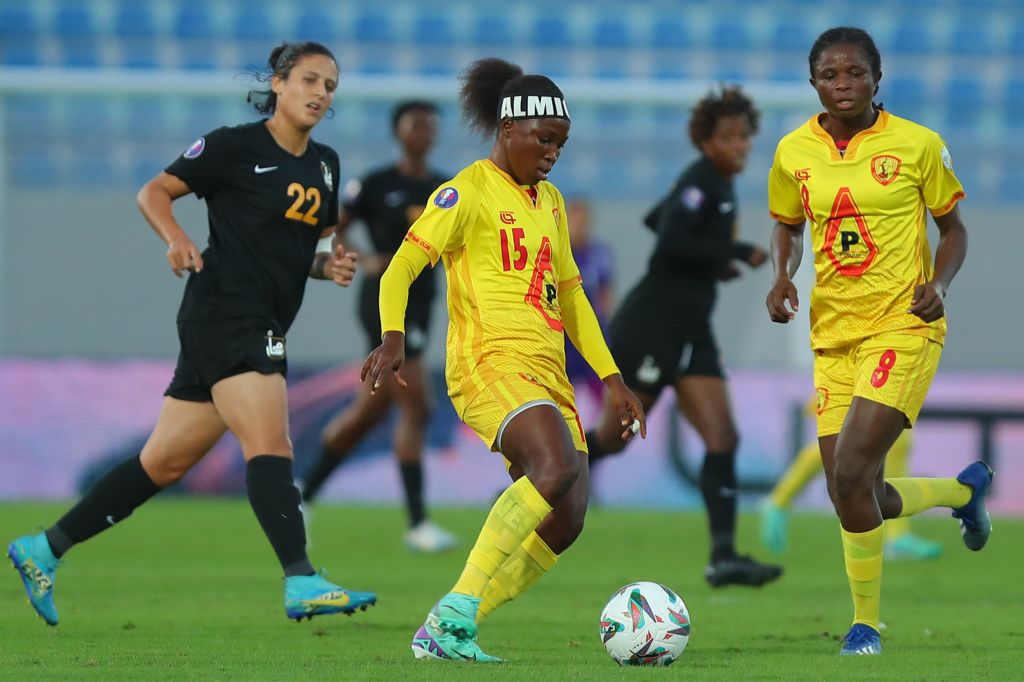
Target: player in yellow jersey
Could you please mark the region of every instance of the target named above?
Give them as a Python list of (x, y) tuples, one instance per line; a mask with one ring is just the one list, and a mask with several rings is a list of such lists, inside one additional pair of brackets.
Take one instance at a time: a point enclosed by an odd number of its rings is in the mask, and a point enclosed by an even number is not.
[(434, 607), (414, 637), (411, 648), (417, 658), (486, 662), (502, 660), (484, 653), (475, 642), (478, 622), (532, 585), (576, 539), (582, 530), (589, 489), (586, 443), (565, 369), (565, 333), (605, 383), (621, 420), (623, 439), (647, 432), (642, 404), (626, 387), (603, 338), (597, 318), (582, 289), (580, 274), (571, 254), (563, 196), (546, 180), (569, 135), (569, 111), (562, 93), (548, 77), (524, 74), (519, 67), (494, 58), (475, 62), (464, 74), (460, 100), (467, 121), (495, 142), (488, 157), (469, 165), (435, 192), (421, 217), (414, 223), (381, 280), (380, 305), (383, 339), (364, 364), (362, 375), (375, 391), (391, 380), (404, 384), (399, 371), (404, 360), (403, 324), (410, 285), (425, 266), (443, 262), (448, 285), (447, 386), (455, 410), (491, 450), (503, 454), (513, 483), (495, 502), (457, 583)]
[[(819, 443), (815, 440), (806, 444), (796, 455), (761, 506), (760, 515), (760, 536), (762, 544), (768, 549), (778, 554), (785, 553), (788, 543), (788, 513), (793, 501), (809, 482), (823, 472)], [(885, 523), (884, 558), (890, 560), (920, 560), (933, 559), (942, 555), (943, 546), (911, 532), (909, 518), (894, 518)], [(909, 471), (909, 459), (912, 439), (910, 430), (904, 430), (886, 455), (886, 474), (892, 478), (905, 478)], [(818, 401), (812, 400), (807, 406), (808, 414), (815, 415)]]
[[(943, 140), (933, 131), (884, 111), (872, 102), (882, 75), (880, 55), (871, 37), (861, 29), (842, 27), (828, 30), (818, 37), (809, 54), (811, 81), (825, 110), (780, 140), (769, 176), (769, 208), (776, 221), (771, 242), (775, 276), (766, 303), (773, 322), (788, 323), (799, 309), (797, 290), (791, 279), (801, 262), (804, 225), (809, 221), (817, 280), (811, 296), (811, 343), (815, 357), (819, 444), (831, 499), (839, 516), (848, 578), (854, 602), (854, 622), (842, 645), (841, 654), (880, 654), (879, 605), (883, 550), (882, 519), (909, 516), (938, 505), (953, 508), (968, 549), (981, 550), (992, 530), (985, 504), (993, 473), (983, 462), (972, 463), (954, 479), (884, 478), (885, 455), (904, 429), (913, 426), (937, 366), (946, 329), (943, 297), (967, 254), (967, 235), (956, 205), (964, 195)], [(941, 238), (932, 264), (926, 233), (926, 211), (932, 214)]]

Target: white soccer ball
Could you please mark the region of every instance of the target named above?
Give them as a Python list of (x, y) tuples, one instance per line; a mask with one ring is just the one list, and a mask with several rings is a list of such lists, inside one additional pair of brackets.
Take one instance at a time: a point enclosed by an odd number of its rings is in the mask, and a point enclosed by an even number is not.
[(663, 585), (652, 582), (635, 582), (624, 586), (615, 592), (607, 603), (601, 615), (600, 628), (602, 641), (610, 657), (622, 666), (669, 666), (685, 651), (690, 633), (690, 618), (685, 604), (677, 594)]

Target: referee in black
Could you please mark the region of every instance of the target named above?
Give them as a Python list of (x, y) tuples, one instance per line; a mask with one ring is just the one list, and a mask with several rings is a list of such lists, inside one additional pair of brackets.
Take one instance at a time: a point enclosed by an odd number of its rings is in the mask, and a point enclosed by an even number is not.
[[(645, 275), (620, 304), (611, 324), (610, 346), (625, 380), (649, 412), (664, 387), (673, 386), (681, 412), (704, 440), (706, 452), (699, 483), (708, 512), (712, 552), (705, 579), (714, 587), (736, 584), (760, 586), (781, 576), (782, 568), (737, 555), (734, 544), (737, 501), (735, 460), (738, 438), (729, 402), (725, 376), (710, 324), (718, 282), (740, 277), (739, 262), (755, 268), (766, 262), (767, 254), (762, 248), (735, 240), (737, 205), (732, 179), (743, 170), (759, 123), (759, 112), (738, 87), (726, 87), (703, 98), (694, 109), (689, 124), (689, 137), (702, 156), (685, 169), (671, 190), (645, 217), (644, 224), (656, 232), (658, 238)], [(587, 434), (591, 464), (624, 448), (619, 417), (606, 405), (597, 429)]]
[[(168, 245), (167, 258), (175, 275), (190, 272), (177, 318), (181, 353), (156, 426), (139, 455), (119, 464), (96, 483), (74, 507), (44, 533), (17, 538), (7, 551), (21, 575), (32, 604), (49, 625), (59, 621), (53, 601), (53, 581), (59, 558), (71, 548), (128, 517), (133, 510), (182, 477), (229, 430), (239, 438), (246, 463), (249, 501), (283, 568), (286, 616), (296, 619), (363, 609), (377, 601), (373, 593), (344, 590), (317, 573), (307, 557), (300, 497), (293, 480), (286, 387), (287, 359), (286, 334), (300, 307), (308, 277), (331, 280), (346, 287), (351, 282), (356, 258), (337, 243), (334, 253), (314, 254), (319, 239), (334, 232), (338, 214), (339, 155), (331, 148), (311, 140), (311, 132), (331, 107), (339, 75), (335, 56), (320, 43), (282, 43), (268, 57), (270, 76), (257, 76), (271, 88), (250, 93), (250, 99), (267, 120), (217, 129), (203, 136), (138, 192), (138, 204), (148, 223)], [(207, 202), (210, 242), (202, 253), (177, 223), (171, 202), (192, 193)]]
[[(393, 446), (405, 495), (408, 521), (405, 543), (411, 550), (433, 554), (455, 547), (457, 538), (428, 518), (425, 505), (422, 455), (428, 421), (433, 405), (432, 388), (422, 354), (425, 349), (436, 290), (436, 271), (427, 267), (410, 287), (405, 340), (406, 362), (401, 373), (407, 384), (406, 388), (392, 382), (371, 394), (369, 385), (362, 386), (356, 399), (324, 428), (321, 453), (302, 481), (302, 493), (307, 512), (329, 476), (351, 453), (369, 430), (385, 419), (392, 405), (398, 406), (399, 416), (393, 435)], [(419, 217), (433, 192), (451, 176), (432, 168), (427, 159), (437, 137), (439, 111), (432, 102), (408, 99), (395, 105), (391, 117), (391, 129), (402, 150), (400, 159), (349, 182), (343, 193), (343, 207), (338, 228), (341, 237), (355, 221), (364, 223), (374, 253), (362, 259), (362, 269), (365, 275), (360, 293), (360, 320), (371, 352), (381, 343), (379, 304), (380, 278), (413, 222)]]

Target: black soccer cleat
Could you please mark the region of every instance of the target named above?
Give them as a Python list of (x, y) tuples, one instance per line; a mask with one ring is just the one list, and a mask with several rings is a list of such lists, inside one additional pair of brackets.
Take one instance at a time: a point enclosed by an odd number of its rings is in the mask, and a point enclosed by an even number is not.
[(748, 556), (734, 556), (713, 561), (705, 568), (705, 577), (709, 585), (714, 588), (724, 587), (730, 585), (741, 585), (758, 587), (778, 579), (783, 573), (783, 567), (778, 565), (761, 563)]

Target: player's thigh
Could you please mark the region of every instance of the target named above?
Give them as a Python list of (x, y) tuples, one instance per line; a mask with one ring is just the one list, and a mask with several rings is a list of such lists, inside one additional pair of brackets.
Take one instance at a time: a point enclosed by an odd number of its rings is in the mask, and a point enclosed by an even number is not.
[(434, 403), (432, 384), (426, 364), (421, 355), (407, 361), (400, 372), (407, 385), (403, 388), (395, 382), (389, 385), (388, 392), (393, 401), (397, 404), (404, 413), (416, 419), (425, 419), (433, 409)]
[(216, 443), (224, 433), (227, 427), (212, 402), (195, 402), (166, 397), (155, 427), (143, 447), (140, 458), (143, 467), (156, 484), (163, 486), (168, 485), (177, 480), (203, 457)]
[(730, 452), (736, 449), (738, 439), (732, 413), (727, 384), (723, 377), (717, 376), (685, 375), (676, 381), (675, 387), (680, 411), (701, 437), (710, 452)]
[(819, 440), (826, 436), (836, 436), (841, 430), (852, 400), (855, 381), (855, 365), (853, 359), (853, 349), (848, 347), (833, 349), (816, 349), (814, 360), (814, 381), (817, 399), (816, 401), (817, 433)]
[(292, 457), (292, 450), (289, 436), (287, 390), (284, 376), (279, 373), (265, 374), (251, 371), (224, 378), (211, 388), (214, 404), (227, 427), (239, 439), (246, 461), (257, 455), (274, 455)]
[(941, 345), (925, 337), (907, 334), (886, 333), (865, 340), (857, 348), (855, 355), (856, 373), (853, 395), (896, 409), (905, 416), (905, 425), (911, 428), (920, 411), (939, 364), (941, 356)]

